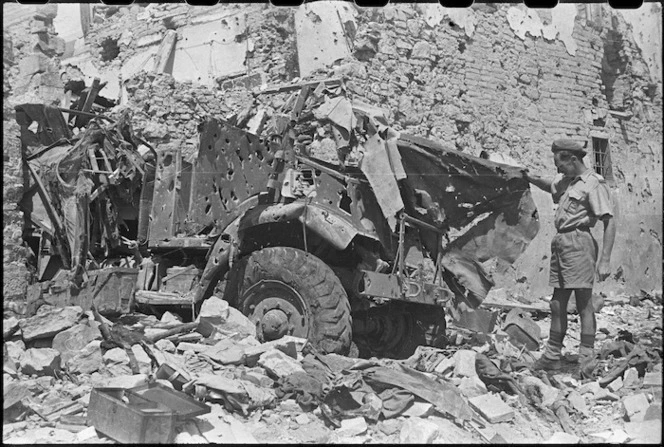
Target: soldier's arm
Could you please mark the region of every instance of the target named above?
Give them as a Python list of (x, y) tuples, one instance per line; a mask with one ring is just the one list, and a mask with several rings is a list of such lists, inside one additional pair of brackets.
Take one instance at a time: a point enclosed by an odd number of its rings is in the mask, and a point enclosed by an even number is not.
[(524, 170), (524, 178), (530, 183), (536, 186), (544, 191), (548, 193), (552, 193), (552, 188), (551, 188), (553, 181), (552, 179), (548, 179), (541, 177), (537, 175), (531, 174)]
[(601, 219), (604, 225), (602, 251), (597, 266), (597, 272), (599, 280), (602, 281), (610, 275), (610, 259), (615, 239), (616, 229), (615, 219), (610, 215), (606, 215)]

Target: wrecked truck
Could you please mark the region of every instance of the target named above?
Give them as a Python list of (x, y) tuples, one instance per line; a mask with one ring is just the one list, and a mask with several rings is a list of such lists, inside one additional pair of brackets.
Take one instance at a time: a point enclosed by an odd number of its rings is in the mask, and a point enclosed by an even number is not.
[[(138, 308), (159, 314), (176, 308), (194, 320), (203, 301), (214, 294), (225, 299), (255, 323), (260, 342), (291, 335), (305, 338), (320, 351), (347, 354), (354, 340), (361, 356), (407, 357), (420, 345), (445, 345), (445, 313), (479, 306), (494, 283), (482, 264), (494, 258), (512, 264), (539, 230), (537, 211), (520, 168), (479, 158), (419, 137), (401, 134), (390, 128), (381, 110), (347, 97), (341, 81), (331, 80), (281, 86), (256, 92), (255, 105), (230, 117), (205, 119), (199, 126), (198, 153), (186, 158), (179, 148), (155, 146), (135, 134), (128, 110), (116, 118), (86, 115), (91, 121), (75, 136), (59, 108), (38, 104), (16, 106), (16, 118), (21, 127), (25, 191), (21, 206), (25, 216), (24, 239), (35, 253), (36, 283), (30, 287), (29, 301), (97, 307), (102, 314), (126, 313)], [(261, 107), (261, 99), (271, 94), (286, 95), (279, 108)], [(320, 157), (321, 141), (334, 148), (332, 157)]]

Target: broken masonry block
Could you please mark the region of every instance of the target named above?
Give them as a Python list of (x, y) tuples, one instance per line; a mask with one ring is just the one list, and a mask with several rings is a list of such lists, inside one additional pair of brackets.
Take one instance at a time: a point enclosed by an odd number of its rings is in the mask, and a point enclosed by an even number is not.
[(25, 351), (21, 358), (19, 363), (22, 374), (27, 375), (35, 375), (40, 376), (49, 375), (53, 375), (61, 369), (61, 361), (59, 352), (57, 350), (50, 348), (33, 348)]
[(645, 373), (643, 381), (643, 387), (657, 387), (662, 388), (662, 372), (654, 372), (649, 372)]
[(465, 377), (473, 377), (477, 376), (475, 365), (475, 361), (477, 353), (471, 350), (459, 350), (454, 354), (453, 359), (455, 360), (454, 373), (455, 375)]
[(580, 444), (580, 438), (574, 435), (563, 432), (555, 432), (550, 438), (543, 442), (545, 444), (559, 444), (563, 445), (576, 444)]
[(627, 396), (622, 401), (625, 411), (625, 415), (628, 421), (632, 422), (636, 422), (643, 421), (647, 410), (650, 405), (647, 396), (643, 393)]
[(78, 352), (74, 356), (69, 358), (67, 362), (62, 362), (65, 364), (68, 371), (74, 374), (90, 374), (98, 370), (103, 366), (103, 362), (101, 348), (101, 340), (92, 340)]
[(277, 349), (272, 349), (266, 352), (261, 355), (257, 364), (267, 370), (269, 374), (277, 378), (285, 377), (296, 372), (305, 372), (299, 362), (281, 351)]
[(72, 306), (60, 308), (45, 305), (40, 307), (35, 316), (26, 319), (20, 320), (19, 324), (21, 328), (23, 340), (26, 342), (38, 339), (49, 338), (64, 330), (68, 329), (75, 325), (83, 312), (82, 308), (78, 306)]
[(607, 386), (608, 390), (615, 393), (616, 392), (622, 388), (623, 388), (623, 381), (621, 377), (618, 377)]
[(60, 352), (63, 364), (73, 357), (84, 347), (93, 340), (97, 340), (102, 338), (98, 322), (89, 320), (86, 322), (77, 324), (55, 335), (52, 344), (52, 348)]
[(491, 423), (507, 422), (513, 419), (514, 415), (514, 411), (510, 406), (504, 403), (498, 395), (487, 393), (487, 394), (469, 399), (470, 405)]
[(440, 432), (440, 427), (433, 422), (417, 418), (410, 418), (402, 425), (399, 437), (399, 442), (402, 444), (431, 444)]
[(362, 434), (366, 432), (368, 428), (365, 418), (361, 416), (350, 419), (345, 419), (341, 421), (341, 427), (336, 431), (339, 436), (349, 437), (356, 436)]

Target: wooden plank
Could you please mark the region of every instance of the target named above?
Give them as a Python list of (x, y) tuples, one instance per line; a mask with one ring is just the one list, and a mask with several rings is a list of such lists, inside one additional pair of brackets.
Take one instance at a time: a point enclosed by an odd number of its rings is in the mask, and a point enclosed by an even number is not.
[(254, 90), (254, 95), (270, 94), (283, 92), (300, 89), (305, 86), (316, 86), (322, 82), (327, 86), (337, 85), (341, 84), (341, 78), (334, 78), (332, 79), (323, 79), (312, 81), (303, 82), (287, 84), (280, 85), (267, 88), (263, 90), (258, 89)]
[(100, 182), (104, 185), (109, 183), (106, 174), (101, 172), (98, 162), (96, 154), (94, 148), (89, 148), (88, 151), (89, 158), (94, 171), (99, 174)]
[[(71, 100), (72, 92), (68, 90), (65, 94), (62, 103), (62, 108), (64, 108), (69, 109), (71, 105)], [(69, 121), (69, 113), (65, 112), (63, 114), (66, 123), (67, 122)]]
[(510, 309), (519, 308), (525, 311), (530, 312), (539, 312), (550, 313), (550, 309), (548, 305), (537, 306), (520, 303), (501, 303), (485, 301), (479, 306), (485, 308), (489, 308)]
[(89, 112), (92, 108), (92, 106), (100, 90), (100, 78), (94, 78), (93, 82), (88, 94), (85, 102), (81, 110), (83, 112)]
[(141, 303), (157, 305), (191, 305), (193, 300), (189, 297), (183, 297), (177, 294), (165, 292), (161, 292), (142, 290), (140, 290), (135, 293), (135, 300), (137, 303)]

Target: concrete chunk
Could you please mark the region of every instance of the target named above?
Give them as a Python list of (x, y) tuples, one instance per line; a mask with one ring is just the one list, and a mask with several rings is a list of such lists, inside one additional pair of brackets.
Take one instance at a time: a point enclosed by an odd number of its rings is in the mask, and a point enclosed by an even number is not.
[(72, 357), (71, 356), (65, 364), (68, 370), (73, 373), (84, 374), (90, 374), (98, 370), (103, 364), (103, 360), (101, 350), (101, 340), (93, 340), (81, 349), (81, 351), (77, 353)]
[(246, 365), (252, 367), (254, 366), (262, 354), (272, 349), (277, 349), (283, 352), (292, 358), (297, 359), (297, 354), (306, 341), (305, 339), (289, 336), (285, 336), (280, 339), (264, 343), (257, 346), (249, 347), (244, 350), (244, 360)]
[(140, 345), (132, 345), (131, 349), (136, 359), (139, 368), (139, 372), (143, 374), (150, 374), (152, 371), (152, 363), (150, 358), (145, 351)]
[(350, 419), (345, 419), (341, 421), (341, 427), (337, 431), (338, 435), (346, 437), (356, 436), (364, 433), (367, 431), (368, 427), (364, 418), (360, 416)]
[(19, 321), (16, 317), (11, 317), (3, 320), (3, 339), (6, 339), (17, 331), (19, 327)]
[(594, 395), (594, 399), (597, 401), (617, 401), (619, 400), (619, 396), (618, 396), (614, 393), (613, 393), (606, 389), (602, 388), (600, 388), (600, 389), (596, 391)]
[(638, 371), (635, 367), (631, 367), (625, 371), (623, 379), (623, 387), (625, 388), (629, 388), (633, 387), (637, 385), (639, 376), (638, 375)]
[(607, 386), (608, 390), (615, 393), (623, 387), (623, 381), (621, 377), (618, 377)]
[(514, 411), (510, 406), (504, 403), (498, 395), (487, 393), (487, 394), (469, 399), (469, 403), (474, 409), (482, 414), (489, 422), (494, 423), (510, 421), (514, 416)]
[(24, 341), (28, 342), (36, 339), (49, 338), (75, 325), (83, 312), (80, 306), (72, 306), (61, 308), (55, 308), (51, 306), (45, 305), (40, 308), (35, 316), (19, 321), (22, 332), (22, 336)]
[(126, 364), (129, 362), (129, 358), (126, 352), (123, 348), (114, 348), (109, 350), (104, 353), (102, 357), (105, 364)]
[(587, 383), (582, 385), (578, 388), (578, 392), (583, 395), (589, 393), (594, 395), (595, 394), (599, 391), (601, 387), (598, 382), (589, 382)]
[(285, 377), (295, 372), (305, 372), (299, 362), (285, 354), (281, 350), (273, 349), (261, 355), (258, 361), (258, 364), (265, 369), (272, 375), (278, 378)]
[(21, 356), (20, 363), (21, 372), (26, 375), (30, 375), (34, 374), (38, 376), (50, 375), (54, 375), (55, 371), (60, 370), (61, 364), (60, 354), (57, 350), (50, 348), (33, 348), (28, 350)]
[(580, 438), (574, 435), (569, 434), (564, 432), (555, 432), (549, 439), (543, 442), (545, 444), (559, 444), (563, 445), (576, 444), (580, 443)]
[(629, 435), (625, 431), (621, 429), (617, 429), (615, 430), (609, 430), (602, 432), (594, 433), (589, 435), (594, 442), (601, 443), (622, 444), (626, 443), (629, 439)]
[(196, 331), (200, 333), (205, 337), (211, 336), (214, 332), (216, 327), (222, 324), (228, 317), (230, 308), (229, 303), (216, 296), (212, 296), (203, 302), (199, 314), (199, 324)]
[(474, 397), (486, 394), (488, 391), (485, 384), (480, 380), (478, 376), (473, 377), (466, 377), (462, 378), (458, 386), (459, 389), (464, 396), (469, 397)]
[(73, 357), (91, 341), (102, 338), (101, 333), (98, 328), (100, 323), (94, 321), (88, 321), (90, 322), (77, 324), (72, 327), (61, 332), (56, 335), (53, 340), (52, 347), (60, 352), (63, 364)]
[(655, 444), (662, 444), (662, 427), (661, 420), (647, 420), (649, 421), (637, 422), (631, 422), (625, 423), (623, 428), (630, 438), (630, 443)]
[(414, 417), (425, 418), (431, 415), (434, 411), (433, 405), (427, 402), (418, 402), (416, 401), (402, 413), (403, 416), (410, 417)]
[(25, 345), (23, 341), (19, 340), (14, 342), (4, 342), (7, 349), (7, 353), (9, 357), (13, 360), (18, 363), (21, 357), (25, 351)]
[(644, 377), (643, 382), (643, 387), (662, 387), (662, 372), (647, 372)]
[(645, 394), (639, 394), (627, 396), (623, 399), (622, 403), (625, 410), (625, 415), (630, 422), (640, 421), (644, 421), (645, 414), (650, 404)]
[(652, 420), (661, 420), (662, 418), (662, 404), (661, 402), (659, 403), (654, 403), (648, 407), (648, 408), (645, 414), (644, 419), (645, 421)]
[(472, 377), (477, 376), (475, 368), (475, 361), (477, 353), (471, 350), (460, 350), (455, 353), (453, 357), (455, 361), (454, 374), (458, 376), (467, 377)]
[(145, 374), (137, 374), (135, 375), (124, 375), (111, 378), (104, 378), (93, 380), (92, 387), (115, 388), (120, 388), (127, 389), (146, 384), (148, 380), (148, 376)]
[(588, 406), (585, 398), (581, 394), (576, 391), (572, 391), (567, 395), (567, 399), (570, 403), (573, 408), (578, 412), (586, 416), (590, 415), (589, 414)]
[(438, 425), (428, 420), (417, 418), (410, 418), (406, 420), (401, 429), (399, 437), (399, 442), (402, 444), (432, 444), (433, 440), (437, 437), (440, 432), (440, 429)]

